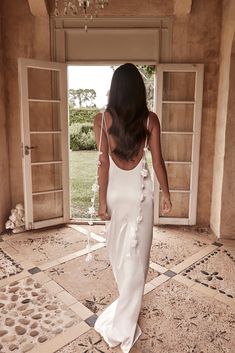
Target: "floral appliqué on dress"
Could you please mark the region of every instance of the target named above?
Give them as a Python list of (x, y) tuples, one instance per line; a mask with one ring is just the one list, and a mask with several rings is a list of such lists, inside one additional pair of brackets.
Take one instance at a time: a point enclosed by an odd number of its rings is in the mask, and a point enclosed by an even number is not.
[[(138, 211), (138, 216), (137, 214), (135, 229), (131, 237), (131, 241), (130, 245), (132, 249), (137, 247), (138, 243), (137, 233), (139, 224), (143, 219), (142, 209), (141, 204), (145, 198), (144, 194), (145, 184), (145, 180), (149, 173), (147, 166), (146, 153), (147, 149), (148, 151), (147, 144), (147, 137), (146, 135), (145, 145), (143, 149), (144, 151), (142, 163), (142, 167), (140, 173), (141, 179), (142, 177), (140, 201)], [(101, 164), (100, 155), (104, 152), (100, 151), (103, 126), (104, 116), (104, 112), (103, 110), (102, 115), (101, 130), (99, 142), (98, 152), (97, 165), (97, 169), (95, 179), (91, 189), (94, 195), (91, 198), (91, 205), (88, 209), (88, 214), (91, 216), (88, 222), (89, 226), (94, 224), (93, 220), (97, 214), (95, 208), (95, 203), (96, 195), (99, 190), (98, 177), (99, 179), (98, 170)], [(88, 252), (86, 257), (86, 261), (90, 261), (92, 258), (90, 239), (91, 235), (91, 231), (88, 231), (88, 239), (86, 248)], [(127, 255), (127, 257), (131, 257), (131, 248), (130, 250)]]

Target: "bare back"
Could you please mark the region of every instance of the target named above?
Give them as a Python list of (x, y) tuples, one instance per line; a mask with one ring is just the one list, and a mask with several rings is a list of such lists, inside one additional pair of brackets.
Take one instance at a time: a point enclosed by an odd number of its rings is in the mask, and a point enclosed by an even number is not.
[[(142, 142), (140, 146), (138, 154), (134, 157), (132, 161), (128, 161), (128, 162), (119, 158), (113, 153), (112, 152), (115, 148), (116, 147), (116, 143), (113, 137), (108, 132), (107, 134), (107, 138), (110, 148), (110, 155), (116, 165), (120, 168), (126, 170), (130, 170), (136, 167), (140, 161), (143, 155), (143, 150), (145, 142), (144, 139)], [(107, 129), (107, 130), (111, 127), (112, 123), (112, 117), (110, 113), (109, 112), (105, 112), (105, 121)]]

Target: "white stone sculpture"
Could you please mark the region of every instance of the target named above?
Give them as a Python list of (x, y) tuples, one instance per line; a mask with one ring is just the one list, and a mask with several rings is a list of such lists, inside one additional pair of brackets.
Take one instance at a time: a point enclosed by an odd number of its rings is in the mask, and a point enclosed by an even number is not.
[(23, 204), (20, 203), (16, 205), (15, 209), (13, 209), (11, 210), (11, 214), (9, 217), (9, 219), (5, 224), (6, 229), (12, 229), (13, 234), (14, 233), (18, 233), (21, 232), (25, 230), (24, 223), (24, 208)]

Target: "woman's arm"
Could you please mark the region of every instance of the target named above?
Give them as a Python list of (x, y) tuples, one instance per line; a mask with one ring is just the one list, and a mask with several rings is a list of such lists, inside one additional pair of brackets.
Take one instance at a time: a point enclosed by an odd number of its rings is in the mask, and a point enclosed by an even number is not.
[[(98, 215), (101, 219), (102, 220), (106, 220), (110, 219), (110, 217), (107, 212), (107, 204), (106, 200), (108, 181), (109, 162), (108, 149), (108, 143), (105, 131), (104, 123), (103, 128), (102, 135), (100, 151), (102, 152), (99, 159), (101, 163), (98, 169), (98, 174), (99, 180), (98, 178), (99, 190), (99, 206)], [(99, 147), (101, 128), (102, 115), (103, 114), (99, 113), (95, 116), (94, 120), (93, 129), (95, 137), (97, 148)]]
[(172, 205), (171, 205), (169, 189), (167, 173), (164, 160), (163, 160), (161, 148), (160, 133), (160, 123), (158, 117), (155, 113), (151, 112), (152, 119), (151, 120), (151, 132), (149, 140), (149, 145), (152, 157), (153, 168), (163, 192), (163, 209), (165, 212), (169, 212), (171, 208)]

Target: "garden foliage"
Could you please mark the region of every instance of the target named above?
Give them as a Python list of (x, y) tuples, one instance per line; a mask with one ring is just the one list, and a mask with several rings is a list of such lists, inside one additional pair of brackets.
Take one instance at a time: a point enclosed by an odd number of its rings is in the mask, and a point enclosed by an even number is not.
[(93, 123), (75, 123), (70, 126), (70, 148), (72, 151), (85, 150), (95, 150), (96, 148), (96, 144), (94, 136), (93, 127)]
[(69, 113), (70, 111), (70, 129), (69, 127), (70, 135), (70, 148), (72, 151), (85, 150), (95, 150), (96, 146), (94, 134), (93, 129), (93, 120), (95, 116), (99, 111), (97, 108), (84, 108), (80, 109), (70, 106)]

